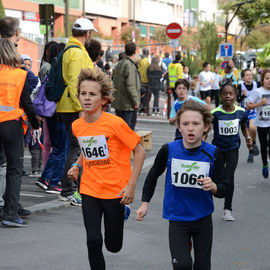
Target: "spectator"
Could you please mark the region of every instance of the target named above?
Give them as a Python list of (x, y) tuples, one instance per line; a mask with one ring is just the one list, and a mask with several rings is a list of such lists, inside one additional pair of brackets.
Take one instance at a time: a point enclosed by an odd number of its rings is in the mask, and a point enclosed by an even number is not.
[(137, 111), (139, 107), (140, 97), (141, 84), (140, 79), (138, 72), (137, 66), (134, 62), (134, 58), (136, 57), (136, 44), (132, 42), (125, 45), (125, 52), (127, 56), (118, 63), (114, 70), (113, 81), (114, 86), (115, 90), (113, 94), (114, 98), (112, 105), (115, 109), (116, 115), (124, 119), (131, 129), (134, 130), (136, 123), (136, 117)]
[(225, 74), (224, 75), (222, 78), (221, 85), (222, 85), (229, 82), (236, 86), (237, 84), (237, 80), (232, 70), (231, 66), (230, 66), (227, 64), (224, 69)]
[[(232, 69), (232, 73), (233, 73), (237, 81), (238, 81), (239, 77), (239, 72), (237, 68), (235, 67), (234, 62), (231, 58), (228, 62), (228, 64), (231, 68)], [(222, 74), (221, 72), (221, 77), (224, 77), (225, 73), (225, 70), (223, 70)]]
[(112, 75), (111, 68), (109, 63), (106, 63), (104, 67), (104, 71), (111, 79)]
[(84, 45), (88, 53), (90, 58), (91, 58), (92, 62), (96, 64), (100, 59), (101, 44), (98, 40), (94, 39), (92, 39)]
[(118, 63), (120, 61), (126, 57), (126, 53), (124, 52), (120, 52), (118, 58)]
[[(27, 226), (23, 219), (18, 215), (22, 170), (21, 154), (23, 147), (23, 133), (22, 120), (16, 120), (21, 118), (24, 112), (26, 113), (34, 129), (35, 129), (34, 134), (38, 134), (41, 130), (39, 130), (39, 124), (36, 117), (29, 94), (28, 87), (26, 80), (27, 73), (18, 67), (21, 63), (21, 59), (13, 43), (9, 40), (5, 38), (0, 38), (0, 63), (1, 67), (0, 74), (0, 79), (1, 85), (6, 85), (6, 87), (1, 87), (0, 90), (0, 144), (3, 144), (7, 161), (6, 185), (4, 211), (2, 219), (2, 224), (11, 227), (23, 227)], [(1, 28), (1, 19), (0, 21), (0, 30)], [(12, 91), (13, 95), (9, 95)]]
[(71, 201), (72, 204), (80, 206), (81, 204), (81, 199), (77, 191), (74, 192), (73, 187), (73, 183), (67, 176), (67, 171), (76, 160), (80, 154), (80, 148), (77, 140), (73, 135), (71, 127), (72, 122), (79, 118), (79, 114), (82, 110), (82, 108), (77, 97), (77, 78), (82, 68), (89, 68), (94, 69), (94, 66), (84, 46), (87, 41), (90, 41), (92, 30), (97, 31), (90, 20), (86, 18), (79, 18), (74, 23), (72, 29), (72, 34), (65, 48), (71, 45), (75, 45), (80, 48), (70, 48), (64, 53), (62, 66), (63, 78), (67, 86), (60, 100), (57, 104), (56, 110), (59, 121), (65, 124), (69, 139), (69, 148), (68, 155), (63, 174), (62, 181), (62, 190), (59, 198), (64, 201)]
[(179, 53), (177, 53), (175, 57), (175, 60), (169, 64), (168, 68), (169, 76), (169, 84), (171, 89), (172, 89), (174, 100), (176, 100), (178, 99), (177, 95), (175, 91), (175, 83), (178, 79), (183, 78), (184, 78), (183, 73), (183, 66), (181, 63), (181, 54)]
[(100, 69), (104, 70), (104, 64), (102, 58), (104, 54), (104, 50), (100, 50), (99, 59), (97, 63), (97, 65)]
[(106, 63), (111, 62), (112, 58), (112, 51), (110, 46), (109, 45), (105, 53), (105, 57)]
[(166, 81), (167, 90), (169, 87), (169, 74), (168, 69), (169, 65), (172, 61), (170, 57), (169, 59), (169, 53), (167, 52), (165, 52), (164, 57), (162, 61), (166, 64), (167, 69), (167, 73), (164, 74), (164, 81)]
[(149, 82), (148, 81), (150, 96), (151, 97), (152, 93), (154, 96), (154, 100), (153, 104), (152, 115), (156, 115), (159, 114), (159, 94), (161, 83), (162, 74), (162, 70), (159, 64), (159, 57), (154, 57), (152, 60), (151, 64), (148, 68), (147, 71), (147, 75)]

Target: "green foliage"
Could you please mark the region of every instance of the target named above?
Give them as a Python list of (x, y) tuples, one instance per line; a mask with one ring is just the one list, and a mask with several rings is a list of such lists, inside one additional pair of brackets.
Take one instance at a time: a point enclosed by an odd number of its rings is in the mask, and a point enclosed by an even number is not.
[(265, 34), (258, 30), (256, 31), (252, 31), (248, 36), (246, 40), (246, 44), (249, 48), (258, 49), (264, 46), (267, 42), (268, 41), (267, 38)]
[(2, 0), (0, 0), (0, 18), (6, 17), (5, 16), (5, 11), (4, 7), (2, 3)]
[(166, 30), (165, 27), (159, 27), (161, 28), (157, 28), (154, 33), (152, 39), (153, 39), (159, 42), (160, 43), (165, 42), (169, 42), (169, 40), (166, 34)]
[(263, 51), (261, 52), (257, 52), (256, 56), (257, 64), (259, 67), (264, 68), (270, 68), (270, 42), (263, 47)]
[(218, 37), (215, 23), (211, 22), (203, 22), (199, 27), (199, 44), (200, 46), (199, 51), (202, 62), (207, 61), (213, 65), (215, 65), (216, 61), (216, 56), (219, 48), (219, 44), (221, 43), (222, 38)]
[(121, 39), (125, 44), (131, 42), (132, 42), (132, 31), (135, 31), (136, 36), (135, 39), (137, 41), (141, 40), (140, 39), (140, 31), (137, 29), (133, 27), (128, 27), (122, 32), (121, 37)]
[(182, 61), (184, 65), (189, 67), (189, 74), (191, 75), (192, 79), (194, 75), (198, 75), (202, 70), (201, 64), (200, 64), (199, 60), (190, 54), (190, 50), (188, 49), (186, 54), (183, 55)]

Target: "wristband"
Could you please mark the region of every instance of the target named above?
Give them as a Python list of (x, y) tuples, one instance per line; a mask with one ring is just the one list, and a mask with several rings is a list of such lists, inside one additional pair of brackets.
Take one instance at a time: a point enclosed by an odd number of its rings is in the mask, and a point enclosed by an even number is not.
[(80, 169), (79, 170), (82, 168), (81, 164), (77, 163), (74, 163), (70, 166), (72, 167), (76, 166)]

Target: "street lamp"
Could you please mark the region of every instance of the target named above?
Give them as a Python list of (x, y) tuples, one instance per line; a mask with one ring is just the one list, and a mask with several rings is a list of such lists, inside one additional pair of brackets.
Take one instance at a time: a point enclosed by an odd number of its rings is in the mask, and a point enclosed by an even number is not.
[(225, 42), (227, 42), (228, 30), (229, 26), (237, 14), (242, 5), (249, 3), (253, 3), (255, 1), (253, 0), (246, 0), (248, 1), (243, 1), (235, 4), (229, 7), (233, 7), (237, 6), (237, 8), (234, 13), (231, 19), (230, 20), (229, 22), (228, 20), (228, 13), (226, 14), (225, 29)]

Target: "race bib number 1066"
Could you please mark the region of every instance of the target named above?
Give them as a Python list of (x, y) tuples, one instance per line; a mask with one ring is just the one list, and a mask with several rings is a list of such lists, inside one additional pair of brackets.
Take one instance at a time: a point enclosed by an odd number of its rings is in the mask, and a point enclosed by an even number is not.
[(98, 136), (91, 136), (79, 137), (78, 139), (82, 153), (85, 159), (90, 160), (96, 160), (105, 159), (109, 158), (109, 153), (106, 139), (104, 135), (100, 135)]
[(208, 162), (203, 162), (186, 160), (176, 159), (172, 158), (171, 171), (171, 177), (173, 186), (182, 187), (197, 188), (201, 189), (203, 188), (202, 183), (198, 182), (197, 179), (208, 177), (210, 168), (210, 163)]

